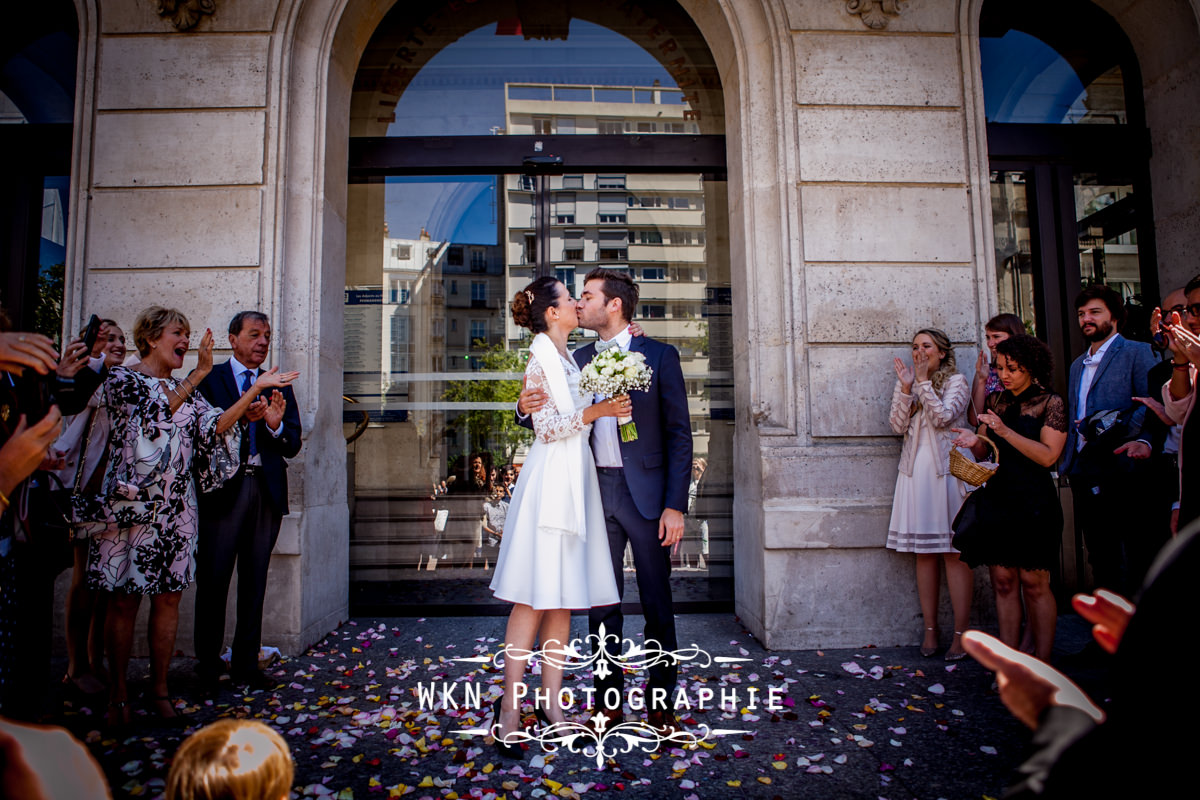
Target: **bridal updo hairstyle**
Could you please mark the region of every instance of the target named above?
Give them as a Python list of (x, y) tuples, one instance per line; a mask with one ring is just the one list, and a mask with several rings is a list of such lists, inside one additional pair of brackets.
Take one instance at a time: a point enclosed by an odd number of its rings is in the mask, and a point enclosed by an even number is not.
[(527, 328), (534, 334), (545, 332), (548, 328), (545, 317), (548, 308), (557, 306), (559, 280), (550, 276), (544, 276), (536, 279), (515, 294), (510, 306), (514, 322), (518, 325)]

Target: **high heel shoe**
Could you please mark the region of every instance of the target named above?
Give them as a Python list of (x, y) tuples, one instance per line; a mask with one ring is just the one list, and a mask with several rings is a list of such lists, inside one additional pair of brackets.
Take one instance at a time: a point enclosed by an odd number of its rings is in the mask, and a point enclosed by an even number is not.
[[(933, 657), (937, 649), (937, 646), (929, 647), (922, 645), (919, 651), (921, 656), (925, 658)], [(926, 632), (936, 630), (931, 627), (925, 627)]]
[[(962, 660), (967, 654), (965, 650), (955, 652), (947, 651), (944, 657), (945, 661), (952, 662)], [(956, 630), (953, 635), (960, 640), (960, 646), (961, 644), (961, 640), (962, 632)]]
[(538, 706), (535, 706), (534, 713), (536, 718), (544, 727), (549, 728), (554, 724), (542, 708)]
[(520, 746), (516, 744), (510, 744), (503, 741), (502, 737), (498, 735), (499, 723), (503, 700), (503, 697), (497, 699), (493, 705), (493, 723), (491, 729), (495, 744), (500, 755), (505, 758), (516, 759), (523, 759), (524, 752)]

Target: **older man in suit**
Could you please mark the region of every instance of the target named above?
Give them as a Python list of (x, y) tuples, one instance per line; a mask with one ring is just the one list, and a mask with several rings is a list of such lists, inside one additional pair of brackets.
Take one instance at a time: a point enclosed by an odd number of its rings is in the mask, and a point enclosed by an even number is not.
[[(599, 268), (588, 273), (577, 306), (580, 327), (597, 331), (600, 339), (573, 352), (575, 360), (582, 368), (600, 351), (613, 347), (642, 353), (654, 373), (648, 390), (631, 392), (633, 419), (639, 432), (636, 441), (622, 442), (615, 417), (599, 419), (592, 425), (591, 444), (596, 463), (615, 579), (619, 594), (624, 595), (623, 557), (627, 544), (632, 551), (647, 640), (655, 640), (664, 652), (678, 649), (669, 576), (672, 551), (683, 537), (693, 454), (690, 417), (679, 354), (674, 347), (645, 336), (632, 336), (630, 325), (640, 292), (627, 273)], [(678, 665), (669, 657), (649, 667), (645, 700), (648, 724), (668, 735), (679, 727), (673, 708)], [(609, 723), (620, 722), (624, 683), (620, 667), (595, 677), (596, 704)], [(620, 604), (593, 608), (588, 618), (593, 636), (603, 626), (609, 642), (607, 650), (613, 656), (621, 652), (624, 619)], [(545, 399), (533, 390), (523, 393), (518, 413), (532, 413)]]
[[(258, 668), (265, 590), (271, 553), (278, 537), (282, 517), (288, 513), (286, 459), (296, 456), (301, 446), (301, 423), (294, 394), (290, 385), (254, 402), (243, 423), (241, 470), (217, 491), (199, 496), (199, 539), (197, 557), (197, 588), (194, 642), (201, 680), (214, 687), (223, 667), (219, 654), (224, 637), (227, 597), (235, 562), (238, 570), (237, 617), (230, 670), (235, 683), (266, 689), (271, 683)], [(271, 331), (267, 316), (257, 311), (243, 311), (234, 316), (228, 329), (233, 358), (215, 367), (198, 388), (212, 405), (228, 408), (256, 381), (269, 350)]]
[[(1089, 347), (1070, 367), (1068, 399), (1073, 422), (1069, 430), (1061, 470), (1071, 482), (1077, 538), (1081, 533), (1087, 547), (1095, 585), (1126, 592), (1131, 591), (1126, 577), (1125, 539), (1138, 533), (1143, 510), (1139, 503), (1129, 501), (1138, 494), (1131, 489), (1143, 480), (1145, 463), (1152, 453), (1149, 441), (1140, 434), (1146, 410), (1132, 399), (1147, 395), (1148, 372), (1158, 362), (1148, 344), (1126, 340), (1117, 331), (1125, 316), (1122, 298), (1108, 286), (1091, 286), (1079, 294), (1075, 302), (1078, 322)], [(1088, 418), (1100, 411), (1124, 411), (1136, 407), (1118, 441), (1087, 439), (1083, 429)]]

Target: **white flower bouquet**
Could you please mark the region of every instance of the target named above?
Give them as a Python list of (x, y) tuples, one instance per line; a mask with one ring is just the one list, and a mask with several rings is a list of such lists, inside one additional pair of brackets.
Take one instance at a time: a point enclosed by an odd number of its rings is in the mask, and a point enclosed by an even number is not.
[[(611, 396), (626, 394), (633, 390), (648, 390), (654, 370), (646, 364), (644, 354), (635, 351), (624, 352), (617, 346), (596, 355), (582, 370), (580, 385), (582, 391)], [(619, 430), (622, 442), (629, 442), (638, 439), (636, 426), (631, 417), (618, 417)]]

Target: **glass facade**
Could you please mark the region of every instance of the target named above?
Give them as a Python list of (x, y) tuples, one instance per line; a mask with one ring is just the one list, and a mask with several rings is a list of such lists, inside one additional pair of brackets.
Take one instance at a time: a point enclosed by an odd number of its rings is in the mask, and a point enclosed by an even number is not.
[[(603, 4), (590, 12), (623, 31), (572, 18), (562, 40), (526, 40), (505, 20), (479, 25), (477, 16), (422, 34), (408, 54), (425, 65), (400, 85), (390, 85), (392, 111), (380, 113), (381, 74), (396, 76), (404, 61), (396, 44), (413, 17), (384, 21), (360, 66), (351, 124), (353, 136), (484, 137), (528, 137), (532, 156), (542, 151), (533, 137), (581, 137), (607, 167), (532, 174), (519, 159), (500, 174), (438, 174), (439, 150), (425, 138), (418, 170), (350, 181), (345, 308), (344, 383), (351, 519), (351, 600), (358, 609), (506, 611), (487, 590), (503, 530), (507, 502), (532, 438), (513, 418), (530, 337), (511, 322), (508, 301), (537, 274), (554, 274), (576, 295), (588, 271), (599, 266), (628, 271), (641, 287), (636, 319), (648, 335), (672, 344), (680, 351), (691, 414), (695, 457), (685, 537), (674, 559), (673, 586), (677, 604), (727, 604), (732, 602), (732, 351), (726, 186), (721, 176), (674, 172), (652, 174), (619, 161), (632, 136), (720, 133), (720, 115), (709, 114), (715, 71), (706, 49), (698, 64), (694, 25), (655, 34), (687, 55), (655, 59), (629, 14)], [(626, 554), (626, 602), (638, 602), (631, 561)], [(704, 97), (685, 84), (707, 74)], [(577, 346), (595, 335), (579, 329), (573, 337)]]

